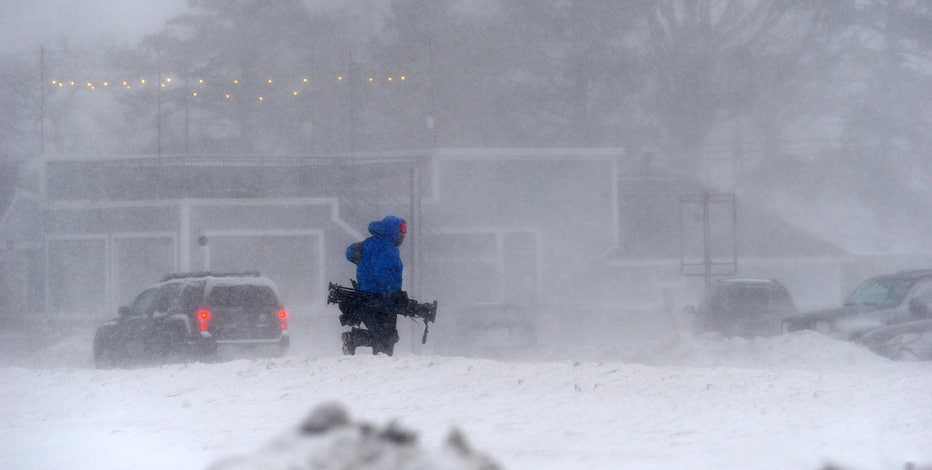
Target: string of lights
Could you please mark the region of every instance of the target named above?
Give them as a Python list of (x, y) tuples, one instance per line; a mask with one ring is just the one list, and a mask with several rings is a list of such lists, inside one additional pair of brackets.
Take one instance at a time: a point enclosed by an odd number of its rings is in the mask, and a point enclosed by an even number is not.
[[(101, 79), (93, 80), (83, 79), (54, 78), (49, 81), (49, 91), (53, 91), (66, 89), (95, 91), (106, 90), (119, 90), (126, 91), (152, 89), (157, 85), (164, 90), (173, 89), (183, 89), (192, 98), (199, 98), (208, 95), (218, 95), (228, 100), (240, 95), (240, 91), (246, 88), (258, 93), (252, 96), (258, 101), (264, 101), (268, 95), (288, 95), (296, 97), (327, 85), (347, 84), (350, 80), (344, 75), (336, 75), (329, 78), (312, 80), (308, 75), (297, 79), (279, 79), (268, 77), (257, 83), (248, 84), (239, 79), (212, 80), (198, 77), (187, 84), (169, 75), (157, 80), (144, 77), (132, 79), (121, 79), (113, 80)], [(356, 82), (365, 85), (383, 85), (394, 86), (406, 84), (411, 80), (405, 75), (394, 75), (380, 76), (370, 75)]]

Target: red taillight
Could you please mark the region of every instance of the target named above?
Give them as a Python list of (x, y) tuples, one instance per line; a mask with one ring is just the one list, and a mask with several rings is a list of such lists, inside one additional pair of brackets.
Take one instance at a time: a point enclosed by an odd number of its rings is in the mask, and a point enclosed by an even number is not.
[(287, 329), (287, 321), (288, 315), (286, 310), (285, 309), (281, 309), (278, 313), (278, 317), (280, 321), (280, 326), (283, 330)]
[(199, 309), (196, 314), (196, 318), (198, 325), (199, 330), (204, 331), (208, 329), (209, 322), (211, 318), (211, 312), (206, 309)]

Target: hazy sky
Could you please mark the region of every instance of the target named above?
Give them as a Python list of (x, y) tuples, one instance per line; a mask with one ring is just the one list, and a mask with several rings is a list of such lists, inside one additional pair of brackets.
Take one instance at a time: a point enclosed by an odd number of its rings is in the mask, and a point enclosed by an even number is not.
[(162, 27), (166, 20), (186, 9), (187, 0), (103, 0), (74, 2), (62, 0), (0, 0), (0, 29), (3, 39), (0, 43), (0, 53), (21, 52), (58, 38), (71, 37), (78, 39), (90, 37), (107, 36), (134, 42), (146, 34), (156, 31)]

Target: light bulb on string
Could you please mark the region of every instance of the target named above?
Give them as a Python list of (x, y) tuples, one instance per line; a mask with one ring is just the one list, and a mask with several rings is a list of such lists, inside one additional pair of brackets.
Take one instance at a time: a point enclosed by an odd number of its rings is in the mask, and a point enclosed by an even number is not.
[[(278, 82), (285, 83), (291, 82), (297, 84), (303, 84), (308, 87), (314, 86), (311, 82), (311, 75), (303, 74), (293, 77), (293, 80), (268, 77), (259, 79), (270, 88), (262, 95), (255, 95), (258, 102), (265, 102), (266, 95), (270, 93), (280, 93), (284, 94), (290, 92), (293, 97), (300, 97), (301, 90), (297, 85), (290, 85), (286, 87), (279, 86)], [(57, 78), (48, 80), (52, 87), (76, 86), (83, 83), (87, 89), (96, 90), (100, 87), (109, 90), (111, 80), (104, 80), (97, 82), (90, 80), (70, 80)], [(406, 82), (408, 78), (406, 75), (382, 75), (361, 75), (365, 82), (374, 85), (383, 80), (388, 84), (398, 84), (398, 82)], [(141, 77), (136, 79), (115, 80), (114, 83), (121, 84), (126, 91), (131, 90), (133, 82), (138, 80), (137, 85), (144, 86), (150, 85), (150, 79), (146, 77)], [(167, 91), (175, 82), (176, 76), (158, 76), (156, 82), (160, 88)], [(333, 75), (338, 83), (347, 82), (346, 78), (354, 78), (346, 75)], [(240, 79), (222, 79), (218, 81), (231, 80), (234, 86), (240, 85)], [(204, 86), (207, 79), (201, 78), (195, 78), (197, 84)], [(224, 98), (228, 100), (232, 99), (232, 94), (224, 93)], [(201, 98), (195, 92), (188, 96)]]

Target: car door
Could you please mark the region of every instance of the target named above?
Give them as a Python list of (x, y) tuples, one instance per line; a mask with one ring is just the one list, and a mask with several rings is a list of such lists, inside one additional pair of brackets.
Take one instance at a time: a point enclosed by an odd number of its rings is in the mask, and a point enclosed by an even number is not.
[(192, 319), (194, 314), (203, 303), (203, 294), (206, 283), (203, 281), (190, 281), (185, 283), (180, 296), (178, 296), (179, 300), (177, 307), (172, 313), (173, 318), (186, 325), (185, 331), (190, 334), (195, 327), (192, 323)]
[(178, 311), (183, 283), (173, 282), (160, 287), (155, 297), (150, 317), (149, 331), (147, 333), (147, 344), (148, 350), (154, 353), (164, 353), (168, 344), (174, 339), (173, 335), (178, 335), (178, 328), (172, 328), (171, 315)]
[(851, 314), (840, 317), (832, 323), (832, 329), (843, 338), (849, 340), (858, 340), (867, 332), (898, 322), (902, 314), (897, 310), (915, 282), (900, 278), (880, 277), (866, 280), (851, 294), (846, 302), (846, 306), (856, 306), (860, 309)]
[(932, 279), (924, 279), (917, 282), (914, 287), (903, 301), (898, 313), (898, 320), (903, 321), (911, 321), (929, 318), (929, 309), (932, 309)]
[(121, 310), (121, 317), (118, 323), (118, 330), (124, 358), (131, 361), (140, 360), (148, 354), (148, 338), (152, 329), (152, 314), (159, 289), (155, 287), (146, 290), (139, 294), (129, 307)]

